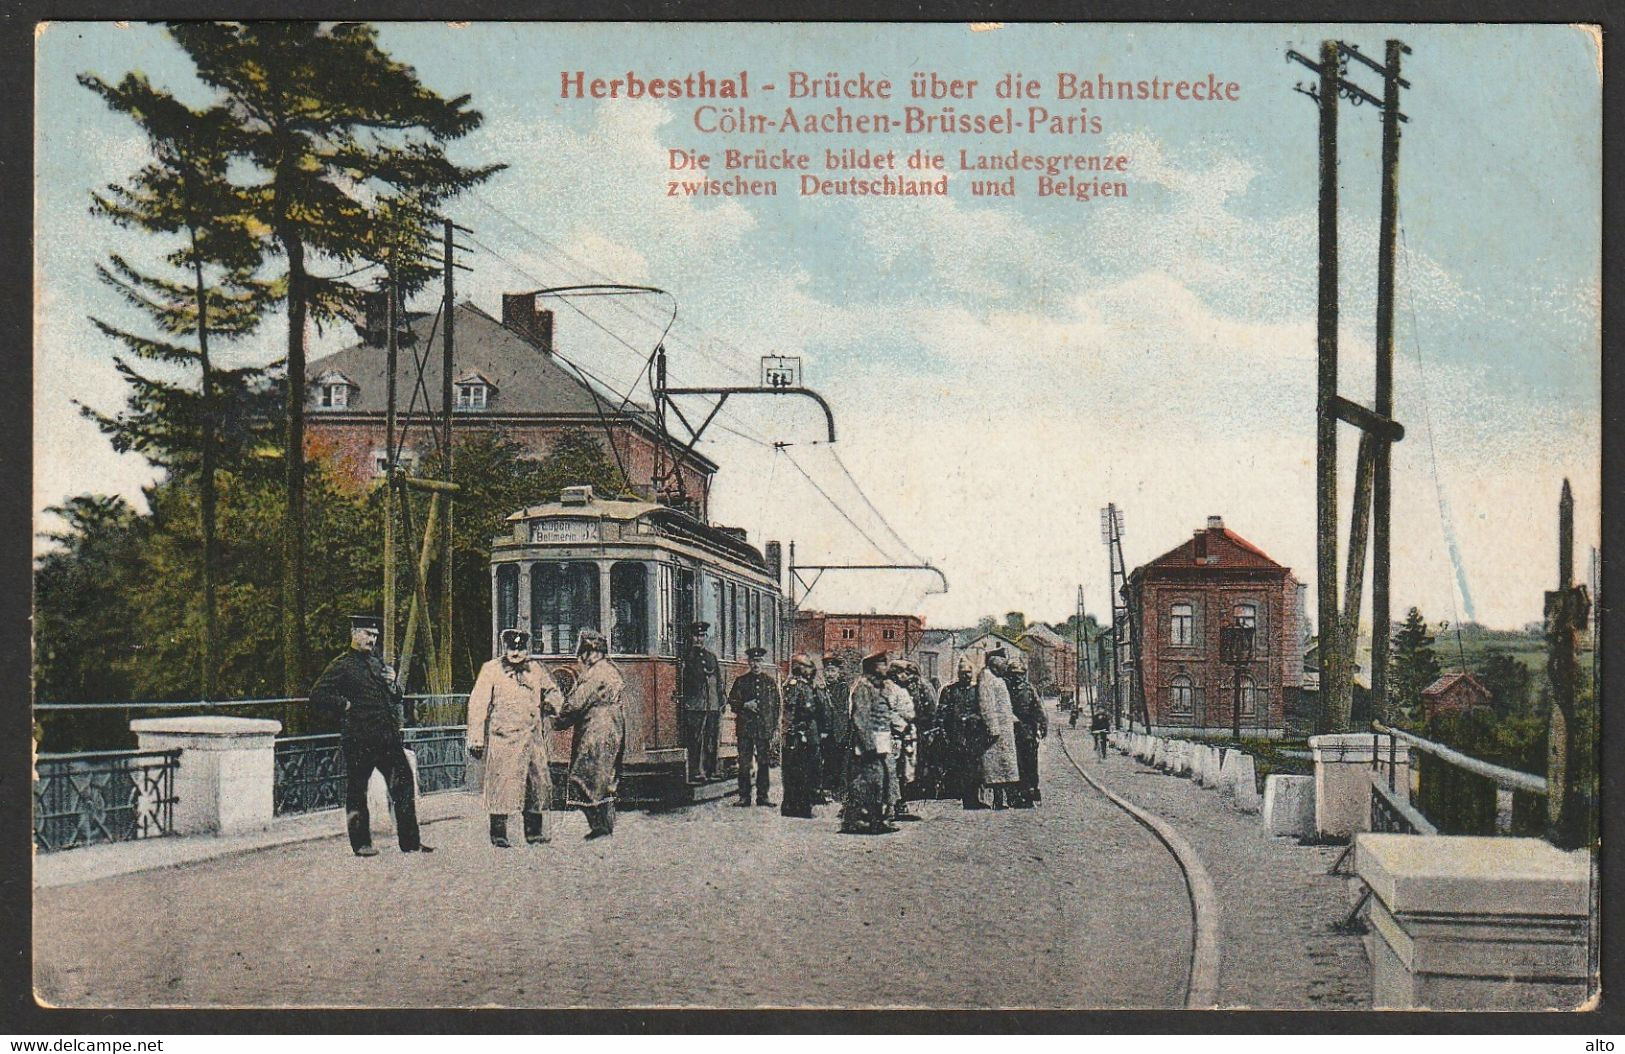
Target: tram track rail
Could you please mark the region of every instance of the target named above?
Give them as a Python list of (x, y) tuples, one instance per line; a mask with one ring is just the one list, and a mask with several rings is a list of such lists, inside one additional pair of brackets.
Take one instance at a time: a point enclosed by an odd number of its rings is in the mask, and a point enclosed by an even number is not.
[(1151, 832), (1173, 856), (1183, 876), (1191, 912), (1193, 937), (1186, 981), (1185, 1009), (1211, 1009), (1217, 1006), (1218, 983), (1221, 960), (1221, 917), (1215, 886), (1202, 860), (1188, 840), (1164, 819), (1113, 792), (1084, 769), (1068, 746), (1069, 729), (1056, 727), (1056, 736), (1070, 765), (1092, 788)]

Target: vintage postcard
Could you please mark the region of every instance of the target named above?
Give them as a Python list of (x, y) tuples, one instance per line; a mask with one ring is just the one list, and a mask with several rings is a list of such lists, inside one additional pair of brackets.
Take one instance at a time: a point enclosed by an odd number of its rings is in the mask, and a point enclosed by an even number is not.
[(32, 988), (41, 1007), (1574, 1010), (1597, 1005), (1602, 33), (1589, 25), (72, 22), (36, 27)]

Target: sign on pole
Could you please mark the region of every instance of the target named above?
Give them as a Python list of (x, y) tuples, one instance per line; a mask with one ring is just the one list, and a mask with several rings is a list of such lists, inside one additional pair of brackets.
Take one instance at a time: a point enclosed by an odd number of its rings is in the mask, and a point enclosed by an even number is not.
[(797, 357), (771, 356), (761, 356), (761, 386), (769, 388), (792, 388), (801, 386), (801, 359)]

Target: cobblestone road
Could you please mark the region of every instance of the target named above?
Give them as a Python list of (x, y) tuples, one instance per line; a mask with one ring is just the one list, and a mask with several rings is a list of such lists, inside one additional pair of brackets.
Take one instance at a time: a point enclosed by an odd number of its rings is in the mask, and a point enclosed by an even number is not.
[(1051, 739), (1043, 745), (1046, 802), (1039, 810), (964, 812), (948, 801), (920, 804), (925, 820), (880, 839), (838, 835), (831, 806), (814, 821), (783, 820), (774, 809), (734, 809), (729, 801), (670, 814), (627, 814), (613, 839), (583, 843), (584, 819), (566, 813), (550, 847), (491, 850), (474, 798), (466, 816), (430, 825), (425, 838), (440, 850), (429, 857), (404, 857), (387, 847), (377, 859), (358, 860), (338, 837), (36, 893), (36, 985), (43, 1001), (80, 1006), (875, 1006), (1100, 1008), (1180, 1006), (1192, 938), (1187, 895), (1172, 857), (1148, 832), (1086, 786)]
[(1221, 1006), (1269, 1009), (1370, 1009), (1370, 971), (1360, 937), (1333, 933), (1331, 924), (1347, 915), (1352, 906), (1346, 879), (1326, 874), (1342, 850), (1340, 846), (1302, 846), (1295, 840), (1266, 834), (1257, 815), (1236, 811), (1221, 793), (1147, 767), (1113, 750), (1104, 763), (1086, 759), (1084, 735), (1067, 731), (1068, 743), (1074, 755), (1112, 791), (1157, 814), (1180, 831), (1200, 855), (1213, 881), (1220, 904), (1221, 946), (1218, 999)]

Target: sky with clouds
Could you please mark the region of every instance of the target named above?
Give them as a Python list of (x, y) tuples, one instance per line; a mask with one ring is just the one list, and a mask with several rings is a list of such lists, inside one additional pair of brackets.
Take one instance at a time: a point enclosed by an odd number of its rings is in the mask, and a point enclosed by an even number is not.
[[(381, 42), (442, 94), (470, 93), (486, 124), (454, 149), (462, 161), (503, 161), (510, 167), (452, 209), (476, 242), (460, 292), (495, 314), (503, 291), (603, 280), (658, 285), (673, 297), (556, 303), (560, 350), (617, 388), (630, 387), (677, 305), (667, 343), (674, 383), (754, 384), (760, 354), (802, 355), (806, 381), (833, 403), (840, 442), (826, 445), (817, 408), (797, 400), (732, 400), (701, 448), (720, 463), (712, 518), (747, 527), (756, 541), (794, 538), (801, 563), (934, 562), (952, 586), (935, 596), (930, 575), (828, 575), (810, 602), (831, 609), (917, 610), (940, 626), (1019, 608), (1033, 617), (1064, 618), (1082, 583), (1092, 612), (1106, 610), (1106, 565), (1097, 512), (1109, 500), (1125, 509), (1130, 566), (1171, 549), (1214, 513), (1306, 580), (1313, 579), (1316, 199), (1316, 106), (1293, 88), (1310, 75), (1284, 57), (1335, 35), (1378, 57), (1390, 35), (1408, 43), (1400, 183), (1396, 411), (1408, 435), (1394, 450), (1394, 601), (1438, 619), (1466, 619), (1442, 524), (1452, 519), (1476, 618), (1495, 627), (1536, 621), (1555, 573), (1555, 502), (1564, 475), (1575, 485), (1580, 549), (1596, 543), (1600, 485), (1600, 65), (1592, 36), (1564, 26), (1013, 26), (979, 33), (964, 27), (413, 25), (384, 25)], [(135, 172), (147, 146), (73, 78), (138, 70), (198, 103), (206, 96), (159, 28), (61, 23), (38, 37), (35, 512), (82, 491), (135, 495), (152, 474), (139, 458), (116, 456), (73, 403), (115, 409), (123, 395), (108, 346), (86, 316), (132, 321), (93, 278), (93, 265), (113, 249), (148, 258), (153, 250), (87, 215), (90, 190)], [(966, 112), (1002, 109), (990, 87), (1016, 70), (1052, 85), (1056, 74), (1235, 80), (1237, 103), (1097, 102), (1098, 134), (733, 139), (696, 131), (691, 100), (561, 100), (561, 70), (593, 77), (750, 71), (753, 87), (799, 71), (888, 76), (901, 86), (915, 69), (982, 81)], [(787, 177), (777, 198), (667, 198), (669, 150), (731, 147), (821, 151), (826, 145), (956, 151), (1128, 154), (1130, 196), (1082, 203), (1034, 196), (973, 198), (966, 175), (951, 171), (946, 198), (801, 197)], [(1344, 107), (1342, 119), (1343, 391), (1370, 402), (1377, 230), (1379, 125), (1372, 108)], [(263, 363), (278, 356), (279, 318), (232, 360)], [(1356, 438), (1344, 428), (1342, 460), (1345, 516)], [(331, 331), (316, 338), (316, 354), (353, 339)], [(746, 103), (777, 115), (782, 91)]]

